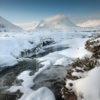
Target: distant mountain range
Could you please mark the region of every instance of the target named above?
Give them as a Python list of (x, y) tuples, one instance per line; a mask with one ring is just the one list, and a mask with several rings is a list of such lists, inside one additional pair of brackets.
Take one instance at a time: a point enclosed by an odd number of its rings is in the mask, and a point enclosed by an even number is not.
[(45, 30), (61, 30), (66, 31), (74, 29), (76, 30), (77, 28), (79, 29), (88, 28), (90, 29), (92, 27), (96, 28), (100, 27), (100, 20), (91, 20), (81, 23), (77, 24), (77, 25), (70, 20), (67, 16), (63, 15), (55, 15), (57, 16), (53, 16), (49, 18), (43, 20), (39, 22), (34, 21), (34, 22), (29, 23), (15, 24), (17, 25), (13, 24), (2, 17), (0, 15), (0, 32), (16, 32), (22, 31), (24, 30), (29, 31), (42, 30), (40, 29)]

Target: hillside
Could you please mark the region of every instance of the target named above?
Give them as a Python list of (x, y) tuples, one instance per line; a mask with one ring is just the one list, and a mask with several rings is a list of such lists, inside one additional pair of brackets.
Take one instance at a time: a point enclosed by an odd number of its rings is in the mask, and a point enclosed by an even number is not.
[(19, 27), (13, 24), (7, 20), (0, 16), (0, 32), (16, 32), (21, 31), (23, 30)]

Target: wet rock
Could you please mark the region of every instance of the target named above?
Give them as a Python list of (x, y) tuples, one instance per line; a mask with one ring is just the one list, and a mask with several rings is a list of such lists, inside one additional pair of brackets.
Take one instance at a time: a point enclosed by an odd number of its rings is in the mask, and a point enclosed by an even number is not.
[(6, 94), (0, 94), (0, 100), (17, 100), (17, 95), (13, 94), (9, 94), (5, 93)]

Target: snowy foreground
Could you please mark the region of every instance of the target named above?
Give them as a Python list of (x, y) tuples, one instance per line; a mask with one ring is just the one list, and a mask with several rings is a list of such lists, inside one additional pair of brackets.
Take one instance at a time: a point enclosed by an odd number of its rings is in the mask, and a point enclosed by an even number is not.
[[(0, 65), (1, 67), (15, 65), (13, 64), (17, 64), (18, 60), (20, 60), (21, 59), (20, 54), (20, 52), (25, 50), (30, 49), (30, 50), (40, 43), (40, 42), (46, 40), (44, 39), (52, 38), (55, 42), (56, 43), (51, 45), (58, 46), (64, 46), (64, 47), (68, 46), (68, 48), (63, 50), (59, 51), (52, 52), (45, 56), (38, 58), (37, 59), (44, 66), (37, 71), (33, 76), (29, 76), (30, 71), (25, 71), (20, 74), (17, 78), (23, 80), (22, 86), (12, 86), (9, 90), (10, 92), (14, 92), (18, 90), (25, 94), (18, 100), (41, 100), (42, 97), (42, 100), (55, 100), (55, 98), (53, 94), (48, 88), (44, 87), (41, 88), (35, 91), (34, 91), (30, 88), (32, 87), (34, 83), (33, 81), (36, 77), (38, 75), (43, 71), (50, 67), (50, 66), (55, 65), (66, 66), (72, 62), (71, 58), (72, 59), (85, 57), (83, 56), (88, 55), (92, 55), (86, 49), (85, 51), (84, 44), (88, 38), (91, 34), (90, 33), (88, 34), (84, 32), (78, 32), (80, 33), (74, 32), (67, 32), (69, 33), (62, 32), (56, 31), (58, 32), (52, 32), (46, 31), (45, 33), (39, 32), (30, 33), (22, 34), (13, 34), (13, 33), (7, 36), (8, 37), (2, 36), (0, 38), (0, 45), (1, 49), (0, 54)], [(43, 49), (40, 49), (40, 53), (42, 50)]]
[[(39, 47), (36, 53), (38, 56), (38, 54), (47, 50), (51, 47), (55, 50), (43, 56), (39, 57), (37, 56), (36, 58), (43, 66), (37, 71), (32, 75), (30, 75), (31, 71), (32, 70), (28, 70), (24, 71), (17, 76), (18, 81), (19, 80), (23, 80), (22, 84), (19, 86), (13, 85), (6, 91), (15, 92), (18, 90), (20, 90), (23, 94), (21, 98), (18, 99), (21, 100), (56, 100), (54, 95), (52, 91), (46, 87), (42, 87), (36, 90), (31, 89), (31, 87), (35, 85), (34, 79), (35, 80), (36, 79), (38, 75), (44, 71), (47, 75), (51, 74), (51, 78), (54, 71), (54, 73), (56, 72), (59, 77), (62, 78), (60, 75), (61, 72), (58, 72), (54, 70), (46, 73), (47, 68), (48, 69), (52, 69), (52, 67), (63, 66), (61, 67), (66, 68), (67, 65), (72, 63), (76, 58), (83, 58), (86, 56), (91, 56), (91, 53), (85, 49), (85, 43), (90, 37), (93, 33), (93, 32), (84, 32), (80, 30), (78, 31), (73, 31), (73, 30), (66, 32), (55, 30), (57, 31), (47, 31), (41, 30), (43, 31), (38, 31), (27, 33), (28, 32), (18, 33), (9, 32), (11, 33), (5, 33), (1, 34), (0, 39), (0, 68), (10, 67), (17, 64), (18, 62), (26, 57), (26, 58), (29, 56), (25, 55), (21, 56), (21, 52), (34, 49), (35, 47), (44, 42), (50, 40), (50, 39), (54, 41), (54, 43), (47, 45), (43, 47)], [(86, 73), (82, 74), (84, 77), (80, 79), (75, 81), (70, 81), (74, 84), (72, 89), (74, 89), (77, 95), (80, 97), (80, 95), (84, 95), (85, 98), (81, 100), (99, 100), (100, 98), (100, 90), (99, 86), (100, 82), (99, 75), (100, 77), (100, 68), (98, 67), (97, 67), (92, 70), (91, 70)], [(68, 81), (66, 84), (66, 87), (70, 88), (72, 88), (67, 85)], [(32, 52), (29, 52), (30, 58)], [(76, 75), (78, 73), (73, 73), (73, 75)], [(57, 47), (58, 47), (62, 50), (57, 50), (59, 49)], [(64, 77), (66, 76), (64, 75), (63, 75)], [(94, 86), (95, 84), (95, 88)]]

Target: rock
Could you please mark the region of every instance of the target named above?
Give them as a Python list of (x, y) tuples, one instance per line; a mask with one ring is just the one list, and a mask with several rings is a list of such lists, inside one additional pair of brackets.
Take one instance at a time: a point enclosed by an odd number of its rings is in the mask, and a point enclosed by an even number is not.
[(12, 94), (0, 94), (0, 100), (16, 100), (17, 96), (18, 95)]

